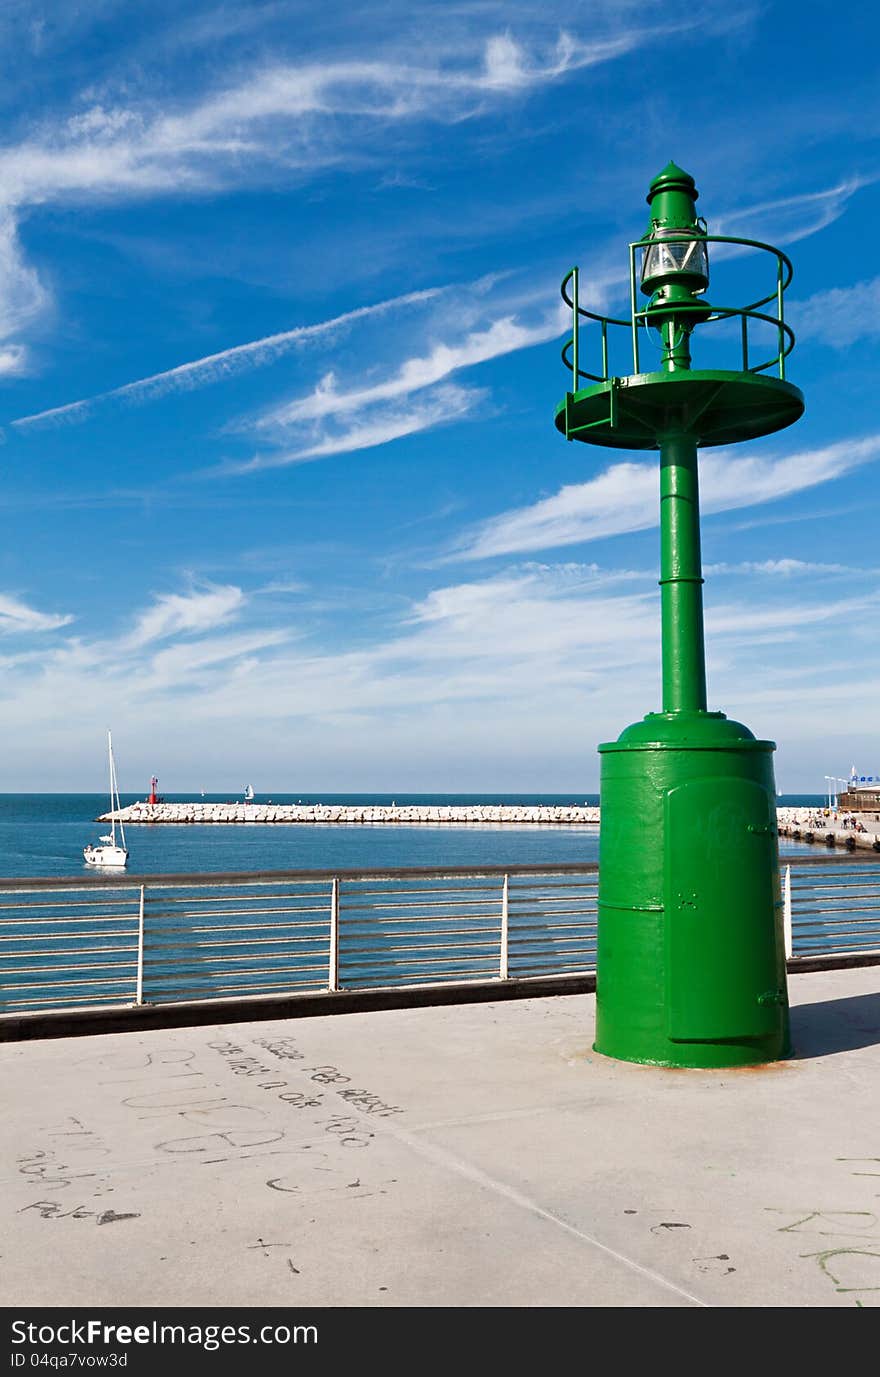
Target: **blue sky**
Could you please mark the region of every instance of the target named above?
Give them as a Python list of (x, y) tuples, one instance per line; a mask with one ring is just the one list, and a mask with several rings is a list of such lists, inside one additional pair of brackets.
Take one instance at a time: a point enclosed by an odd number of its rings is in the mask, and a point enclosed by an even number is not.
[[(582, 299), (617, 314), (625, 309), (626, 245), (646, 228), (646, 185), (671, 157), (695, 175), (710, 231), (777, 242), (795, 262), (788, 315), (799, 336), (787, 375), (806, 392), (806, 417), (786, 433), (702, 454), (709, 703), (778, 742), (778, 787), (820, 792), (826, 773), (879, 772), (880, 429), (874, 404), (880, 361), (878, 38), (873, 7), (806, 4), (514, 3), (235, 3), (152, 3), (7, 0), (0, 15), (0, 369), (4, 518), (0, 568), (3, 745), (0, 790), (102, 788), (105, 728), (113, 726), (122, 790), (142, 791), (155, 770), (164, 789), (350, 790), (593, 791), (599, 782), (596, 745), (659, 704), (657, 458), (565, 443), (551, 421), (568, 381), (557, 354), (565, 327), (557, 286), (573, 261), (582, 265)], [(764, 287), (766, 267), (753, 259), (720, 263), (709, 296), (735, 305)]]

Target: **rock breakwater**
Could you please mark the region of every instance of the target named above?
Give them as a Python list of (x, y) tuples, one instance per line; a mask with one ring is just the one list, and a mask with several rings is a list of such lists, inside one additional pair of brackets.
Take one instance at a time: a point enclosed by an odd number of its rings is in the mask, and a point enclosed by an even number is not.
[(395, 805), (211, 803), (155, 803), (139, 802), (99, 817), (100, 822), (121, 821), (125, 824), (295, 824), (441, 824), (492, 823), (525, 824), (599, 824), (599, 810), (597, 806), (543, 805), (459, 805), (437, 806)]

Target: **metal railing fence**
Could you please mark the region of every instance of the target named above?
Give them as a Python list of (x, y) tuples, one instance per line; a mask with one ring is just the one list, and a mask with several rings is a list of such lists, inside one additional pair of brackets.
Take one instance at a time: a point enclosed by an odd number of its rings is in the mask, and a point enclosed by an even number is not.
[(418, 986), (560, 974), (593, 969), (595, 961), (597, 866), (559, 866), (267, 873), (83, 878), (72, 880), (0, 881), (0, 1014), (225, 998)]
[[(317, 872), (309, 871), (0, 881), (0, 1015), (306, 993), (386, 989), (587, 974), (595, 970), (598, 866), (576, 865)], [(813, 857), (796, 860), (785, 870), (783, 892), (788, 955), (795, 960), (880, 953), (880, 861)]]
[[(680, 235), (664, 235), (664, 244), (691, 243), (695, 238), (705, 245), (725, 245), (725, 251), (751, 250), (770, 255), (774, 262), (772, 286), (756, 299), (743, 306), (725, 307), (713, 302), (703, 325), (739, 320), (741, 371), (756, 374), (775, 369), (780, 379), (785, 380), (785, 361), (795, 345), (795, 335), (784, 314), (785, 293), (792, 280), (793, 268), (788, 256), (777, 248), (764, 242), (736, 237), (682, 231)], [(639, 251), (646, 250), (656, 241), (650, 236), (629, 244), (629, 318), (615, 318), (587, 309), (580, 302), (580, 273), (577, 265), (571, 268), (561, 283), (561, 296), (572, 311), (572, 329), (561, 350), (562, 362), (572, 375), (571, 392), (576, 393), (584, 383), (607, 383), (612, 378), (609, 344), (609, 326), (630, 335), (633, 373), (637, 375), (642, 372), (640, 329), (648, 330), (651, 320), (650, 306), (638, 307), (639, 275), (637, 259)], [(601, 373), (596, 373), (583, 369), (580, 330), (582, 322), (595, 322), (600, 327)], [(749, 322), (758, 322), (768, 328), (775, 340), (775, 352), (756, 364), (750, 358)], [(775, 313), (760, 310), (765, 306), (775, 308)]]
[(787, 898), (786, 908), (790, 920), (792, 957), (864, 955), (880, 952), (880, 861), (817, 857), (792, 862), (784, 888)]

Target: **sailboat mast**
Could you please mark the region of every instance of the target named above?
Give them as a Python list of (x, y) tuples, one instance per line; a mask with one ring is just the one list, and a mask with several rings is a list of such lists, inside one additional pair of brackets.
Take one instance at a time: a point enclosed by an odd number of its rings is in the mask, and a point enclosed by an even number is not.
[(110, 799), (112, 845), (115, 846), (116, 842), (115, 837), (115, 811), (114, 788), (114, 772), (112, 748), (112, 738), (111, 733), (108, 729), (108, 751), (109, 773)]
[[(114, 802), (114, 811), (121, 814), (121, 801), (119, 796), (118, 779), (116, 774), (115, 761), (112, 755), (112, 743), (111, 746), (111, 765), (113, 777)], [(121, 845), (124, 851), (126, 848), (126, 844), (123, 821), (120, 815), (119, 822)]]

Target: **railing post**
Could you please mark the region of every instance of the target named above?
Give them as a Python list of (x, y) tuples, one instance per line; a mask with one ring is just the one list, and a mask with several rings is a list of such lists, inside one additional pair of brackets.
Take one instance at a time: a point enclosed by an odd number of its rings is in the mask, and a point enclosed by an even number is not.
[(333, 878), (331, 887), (330, 914), (328, 990), (332, 992), (339, 990), (338, 975), (339, 914), (339, 878)]
[(785, 354), (784, 315), (783, 272), (783, 267), (781, 259), (777, 259), (777, 293), (778, 327), (778, 367), (780, 380), (785, 380)]
[(509, 878), (506, 873), (503, 879), (501, 913), (500, 956), (499, 977), (503, 980), (508, 979), (508, 947), (509, 925)]
[(631, 316), (633, 363), (634, 372), (637, 376), (640, 372), (638, 329), (636, 317), (637, 301), (635, 275), (636, 247), (633, 243), (629, 245), (630, 262), (630, 300)]
[(579, 294), (578, 269), (576, 265), (573, 270), (573, 343), (572, 352), (573, 368), (572, 391), (577, 392), (579, 388)]
[(138, 930), (137, 965), (136, 988), (136, 1006), (140, 1006), (144, 1003), (143, 996), (144, 954), (144, 924), (145, 902), (145, 885), (141, 884), (139, 895)]
[(792, 932), (792, 901), (791, 878), (791, 865), (786, 865), (783, 892), (783, 922), (785, 957), (787, 961), (792, 958), (793, 947)]

